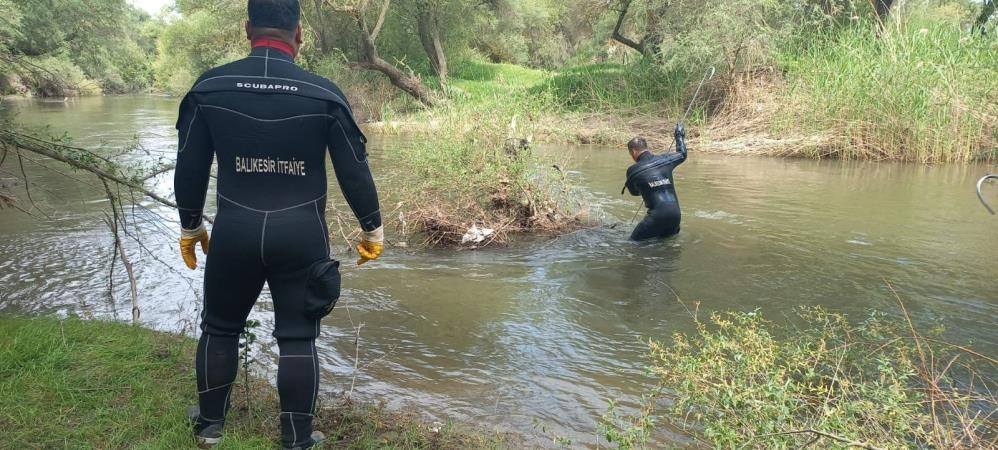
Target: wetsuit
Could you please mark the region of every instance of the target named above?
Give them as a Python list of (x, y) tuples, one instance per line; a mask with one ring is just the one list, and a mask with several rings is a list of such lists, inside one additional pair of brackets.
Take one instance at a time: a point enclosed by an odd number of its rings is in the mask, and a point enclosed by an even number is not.
[(635, 228), (630, 236), (630, 240), (641, 240), (674, 235), (680, 231), (681, 213), (674, 183), (673, 170), (686, 159), (687, 153), (685, 142), (681, 139), (677, 139), (677, 153), (658, 155), (647, 152), (642, 153), (634, 164), (628, 168), (626, 186), (631, 195), (641, 195), (648, 210), (647, 215)]
[(189, 230), (200, 226), (213, 156), (217, 161), (217, 213), (205, 269), (204, 304), (196, 364), (200, 411), (197, 427), (223, 422), (237, 369), (238, 337), (265, 281), (271, 290), (276, 318), (274, 333), (279, 345), (278, 387), (281, 401), (282, 441), (286, 448), (308, 443), (319, 382), (317, 356), (314, 341), (319, 334), (319, 322), (303, 312), (307, 270), (313, 263), (329, 259), (328, 231), (325, 216), (327, 185), (325, 162), (328, 153), (344, 196), (366, 232), (381, 227), (378, 197), (368, 164), (364, 137), (354, 119), (344, 95), (334, 83), (296, 67), (289, 45), (271, 42), (256, 42), (248, 58), (210, 70), (201, 76), (181, 103), (178, 121), (179, 145), (175, 181), (176, 198), (182, 227)]

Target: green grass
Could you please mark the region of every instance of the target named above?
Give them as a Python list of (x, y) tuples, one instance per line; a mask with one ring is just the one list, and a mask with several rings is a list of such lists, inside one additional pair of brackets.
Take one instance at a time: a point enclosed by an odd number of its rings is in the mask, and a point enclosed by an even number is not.
[[(0, 317), (0, 448), (21, 449), (29, 448), (170, 449), (193, 448), (189, 425), (182, 411), (196, 400), (192, 359), (196, 343), (188, 338), (111, 322)], [(496, 438), (464, 431), (449, 425), (435, 433), (411, 414), (388, 410), (383, 407), (325, 401), (318, 414), (316, 428), (328, 433), (335, 448), (499, 448), (503, 444)], [(225, 440), (219, 449), (270, 449), (277, 445), (276, 392), (269, 384), (254, 380), (251, 407), (247, 407), (243, 395), (233, 395), (233, 409), (228, 418)]]
[(571, 67), (560, 70), (543, 84), (530, 88), (533, 93), (548, 91), (560, 106), (571, 111), (611, 113), (622, 109), (648, 107), (654, 106), (660, 109), (662, 101), (674, 108), (678, 108), (691, 81), (689, 73), (672, 71), (668, 72), (647, 62), (640, 62), (636, 64), (626, 65), (605, 63)]
[(814, 36), (810, 42), (784, 48), (780, 58), (790, 89), (785, 103), (789, 106), (776, 128), (832, 135), (841, 157), (859, 159), (894, 159), (924, 162), (958, 161), (963, 162), (992, 158), (998, 141), (998, 39), (971, 35), (957, 26), (936, 20), (911, 19), (897, 28), (892, 26), (879, 37), (869, 24), (856, 25), (829, 36)]

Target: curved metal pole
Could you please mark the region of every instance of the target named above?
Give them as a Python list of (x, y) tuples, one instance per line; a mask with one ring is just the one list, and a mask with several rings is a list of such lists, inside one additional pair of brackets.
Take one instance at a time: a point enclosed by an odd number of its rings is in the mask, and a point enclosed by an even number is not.
[(980, 200), (985, 207), (992, 215), (996, 214), (995, 210), (991, 207), (984, 197), (982, 191), (982, 187), (985, 181), (991, 178), (998, 179), (998, 174), (990, 174), (983, 177), (978, 181), (977, 186), (977, 194)]

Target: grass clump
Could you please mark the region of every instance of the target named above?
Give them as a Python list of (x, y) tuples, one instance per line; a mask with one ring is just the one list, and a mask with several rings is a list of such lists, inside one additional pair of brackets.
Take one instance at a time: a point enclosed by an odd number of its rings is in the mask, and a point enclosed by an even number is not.
[[(0, 317), (0, 448), (65, 448), (194, 449), (190, 425), (184, 414), (185, 408), (196, 401), (193, 362), (196, 342), (189, 338), (111, 322)], [(427, 425), (410, 413), (391, 411), (379, 405), (363, 405), (326, 397), (317, 409), (316, 428), (325, 432), (330, 439), (330, 447), (360, 449), (383, 448), (415, 449), (503, 448), (505, 438), (469, 432), (452, 425)], [(218, 449), (270, 449), (276, 446), (278, 433), (276, 389), (262, 380), (250, 378), (251, 405), (239, 388), (227, 421), (225, 439)]]
[[(537, 136), (550, 134), (554, 101), (549, 94), (536, 95), (528, 91), (529, 83), (544, 79), (547, 75), (543, 72), (504, 64), (476, 63), (460, 65), (450, 83), (454, 91), (451, 101), (439, 107), (410, 115), (405, 122), (385, 122), (382, 132), (404, 134), (407, 139), (398, 147), (401, 185), (394, 195), (398, 202), (398, 214), (389, 214), (403, 239), (419, 238), (422, 245), (451, 246), (466, 244), (477, 247), (506, 243), (517, 233), (554, 233), (576, 228), (585, 223), (585, 213), (574, 210), (569, 188), (560, 172), (552, 167), (552, 161), (543, 161), (530, 150)], [(463, 237), (472, 227), (493, 230), (484, 240), (468, 241)]]
[[(670, 410), (665, 419), (691, 432), (697, 441), (718, 448), (801, 448), (813, 445), (824, 448), (994, 448), (998, 443), (998, 428), (994, 419), (998, 406), (994, 383), (981, 370), (994, 373), (996, 359), (918, 333), (908, 320), (874, 313), (856, 326), (842, 316), (817, 307), (799, 309), (800, 326), (772, 324), (757, 312), (713, 314), (709, 323), (698, 322), (696, 335), (676, 334), (670, 343), (651, 341), (651, 371), (658, 379)], [(653, 425), (648, 420), (610, 421), (612, 436), (635, 436)]]
[(809, 147), (799, 152), (803, 156), (833, 156), (850, 159), (901, 160), (924, 162), (965, 162), (991, 158), (998, 143), (998, 71), (998, 40), (969, 33), (956, 25), (937, 20), (910, 18), (879, 33), (871, 25), (854, 25), (828, 36), (816, 35), (811, 42), (786, 48), (781, 56), (788, 84), (785, 115), (773, 124), (782, 132), (827, 135), (834, 143), (832, 153), (821, 147)]

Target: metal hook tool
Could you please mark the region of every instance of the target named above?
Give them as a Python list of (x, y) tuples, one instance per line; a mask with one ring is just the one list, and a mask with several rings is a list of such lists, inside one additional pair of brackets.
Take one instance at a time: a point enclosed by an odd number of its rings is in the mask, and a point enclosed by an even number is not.
[(993, 209), (984, 197), (982, 191), (982, 187), (985, 181), (991, 178), (998, 180), (998, 174), (990, 174), (983, 177), (978, 181), (977, 186), (977, 194), (980, 200), (985, 207), (992, 215), (996, 214), (995, 210)]

